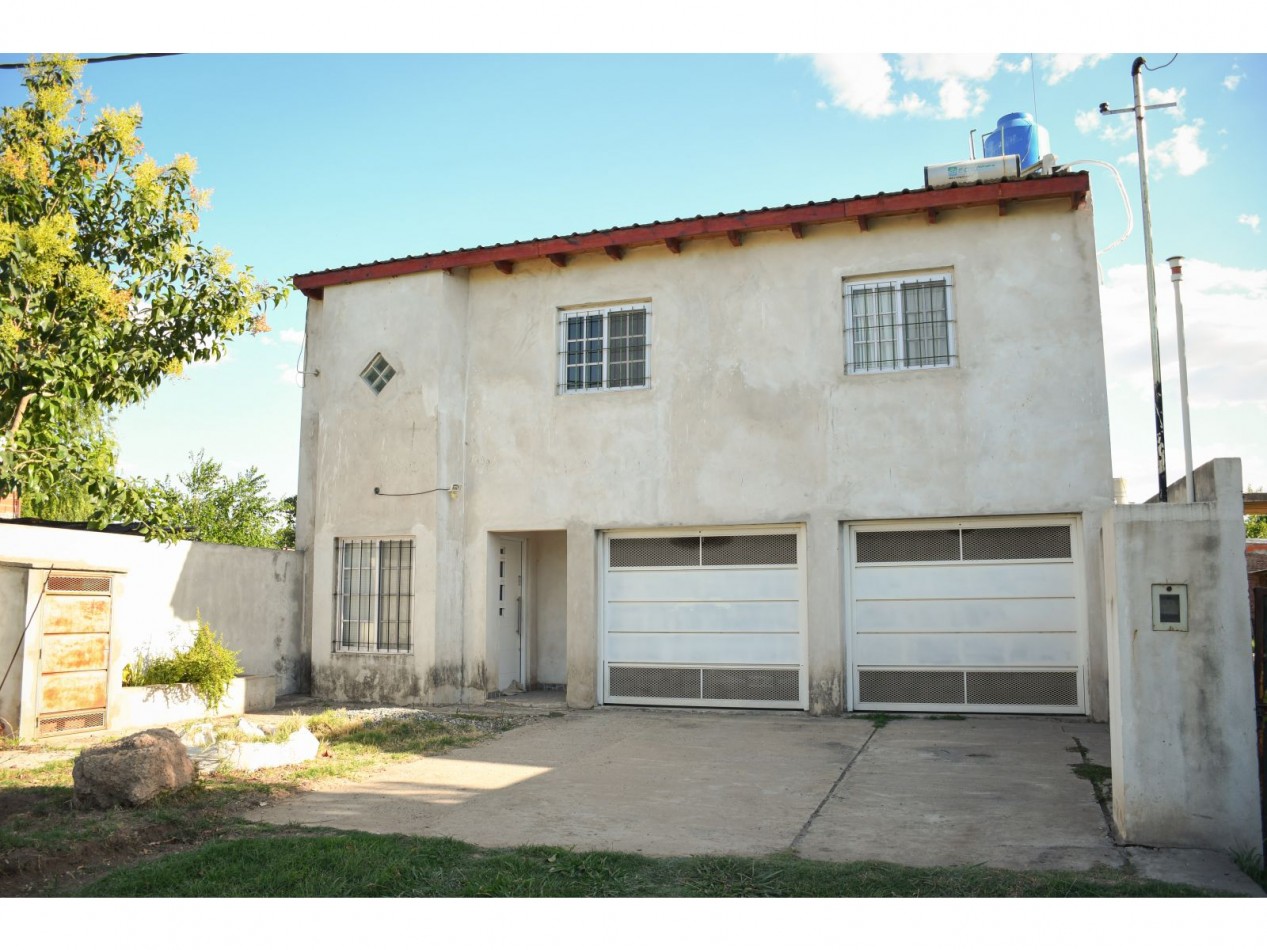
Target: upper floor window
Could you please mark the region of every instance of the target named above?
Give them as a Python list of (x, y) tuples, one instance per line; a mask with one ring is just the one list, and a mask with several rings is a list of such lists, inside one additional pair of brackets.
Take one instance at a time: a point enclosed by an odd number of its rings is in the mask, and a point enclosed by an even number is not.
[(846, 373), (859, 373), (957, 365), (951, 274), (937, 273), (906, 276), (863, 282), (844, 282)]
[(640, 303), (559, 311), (559, 357), (558, 392), (563, 393), (596, 390), (645, 387), (649, 385), (650, 303)]
[(396, 371), (383, 356), (380, 351), (360, 373), (361, 378), (376, 394), (380, 393), (390, 380), (396, 375)]

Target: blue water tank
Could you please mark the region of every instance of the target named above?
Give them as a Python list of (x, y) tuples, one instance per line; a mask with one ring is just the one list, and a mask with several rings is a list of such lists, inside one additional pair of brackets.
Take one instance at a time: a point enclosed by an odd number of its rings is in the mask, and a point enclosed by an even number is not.
[(1004, 155), (1019, 155), (1022, 169), (1039, 163), (1044, 155), (1050, 153), (1050, 144), (1047, 130), (1035, 122), (1029, 113), (1018, 112), (1007, 114), (999, 119), (995, 130), (985, 135), (983, 141), (984, 156), (988, 158)]

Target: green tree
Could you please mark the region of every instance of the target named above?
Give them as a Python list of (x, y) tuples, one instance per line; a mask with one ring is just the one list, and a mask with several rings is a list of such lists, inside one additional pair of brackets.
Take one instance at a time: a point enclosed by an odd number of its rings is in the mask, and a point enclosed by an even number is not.
[(278, 505), (283, 522), (275, 537), (275, 546), (283, 549), (294, 550), (296, 542), (297, 494), (282, 499)]
[[(1247, 539), (1267, 539), (1267, 515), (1250, 515), (1245, 517), (1245, 535)], [(1250, 493), (1263, 493), (1263, 488), (1250, 485), (1245, 490)]]
[(88, 92), (78, 83), (83, 64), (65, 56), (31, 62), (25, 73), (26, 102), (0, 112), (0, 497), (15, 489), (38, 510), (67, 479), (80, 483), (94, 510), (90, 520), (100, 525), (114, 518), (143, 521), (150, 537), (167, 537), (171, 527), (159, 499), (141, 483), (125, 481), (84, 455), (81, 442), (61, 440), (90, 404), (109, 409), (138, 402), (189, 363), (217, 358), (234, 336), (266, 329), (265, 312), (285, 298), (286, 290), (256, 280), (249, 268), (235, 270), (226, 251), (201, 245), (195, 238), (208, 193), (193, 187), (194, 159), (184, 154), (163, 166), (142, 153), (140, 108), (100, 110), (90, 124), (87, 119)]
[[(116, 470), (118, 450), (112, 427), (113, 420), (110, 414), (96, 403), (71, 406), (59, 422), (57, 437), (59, 444), (67, 445), (71, 454), (83, 461), (78, 471), (59, 471), (45, 494), (35, 500), (27, 498), (22, 512), (24, 516), (58, 521), (87, 522), (98, 508), (85, 483), (112, 479)], [(88, 479), (82, 477), (83, 472), (92, 473)]]
[(257, 547), (278, 547), (285, 520), (284, 503), (268, 495), (266, 478), (254, 466), (232, 478), (224, 474), (222, 464), (201, 452), (190, 455), (191, 469), (178, 476), (174, 484), (166, 479), (156, 487), (156, 492), (171, 512), (178, 536), (192, 540)]

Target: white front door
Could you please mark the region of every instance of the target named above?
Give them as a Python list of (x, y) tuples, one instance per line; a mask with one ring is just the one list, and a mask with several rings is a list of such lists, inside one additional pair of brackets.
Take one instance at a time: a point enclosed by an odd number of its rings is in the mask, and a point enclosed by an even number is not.
[(523, 541), (495, 537), (491, 601), (491, 619), (490, 628), (494, 634), (490, 645), (496, 652), (498, 661), (497, 690), (524, 689), (523, 662)]

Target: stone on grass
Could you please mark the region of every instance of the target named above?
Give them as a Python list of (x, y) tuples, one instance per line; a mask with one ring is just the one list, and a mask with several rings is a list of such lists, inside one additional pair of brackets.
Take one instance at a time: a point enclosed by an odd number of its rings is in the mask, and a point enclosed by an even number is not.
[(238, 730), (248, 736), (255, 738), (264, 738), (267, 734), (264, 730), (257, 725), (244, 718), (240, 718), (237, 724)]
[(298, 729), (283, 742), (263, 742), (234, 744), (225, 758), (225, 763), (232, 768), (248, 771), (264, 768), (271, 768), (295, 764), (315, 758), (319, 750), (319, 741), (311, 731), (304, 727)]
[(172, 729), (155, 728), (80, 753), (73, 768), (74, 798), (76, 806), (106, 809), (117, 805), (134, 806), (148, 802), (164, 792), (184, 787), (194, 779), (194, 767), (184, 746)]

